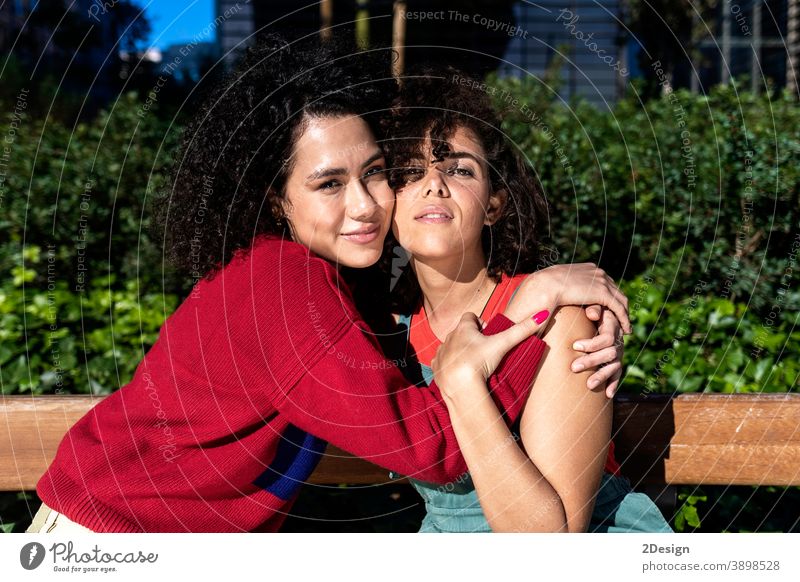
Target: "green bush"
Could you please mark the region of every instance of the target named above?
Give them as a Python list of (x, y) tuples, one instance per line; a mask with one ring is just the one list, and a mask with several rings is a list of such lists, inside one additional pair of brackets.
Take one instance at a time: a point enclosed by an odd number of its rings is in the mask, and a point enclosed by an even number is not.
[[(629, 300), (634, 334), (627, 339), (625, 348), (626, 384), (629, 390), (662, 393), (710, 392), (729, 393), (785, 392), (796, 389), (800, 373), (800, 363), (791, 347), (800, 345), (799, 312), (795, 309), (782, 318), (763, 317), (748, 309), (747, 303), (737, 303), (706, 293), (710, 283), (697, 283), (692, 295), (682, 300), (667, 301), (665, 287), (656, 277), (642, 276), (622, 285)], [(800, 299), (800, 290), (794, 289), (786, 294), (785, 304), (797, 304)]]
[(170, 130), (170, 122), (142, 109), (143, 103), (130, 93), (95, 118), (72, 127), (53, 119), (39, 119), (27, 115), (24, 100), (6, 106), (8, 127), (14, 129), (4, 157), (0, 229), (0, 373), (4, 393), (107, 393), (126, 383), (149, 346), (154, 342), (162, 322), (177, 306), (181, 284), (169, 271), (163, 272), (160, 245), (149, 237), (148, 199), (163, 188), (178, 129)]
[[(2, 127), (12, 123), (15, 108), (24, 114), (16, 119), (16, 129), (6, 157), (5, 179), (0, 188), (3, 197), (0, 218), (0, 274), (14, 267), (11, 261), (25, 246), (36, 245), (49, 252), (54, 261), (53, 268), (69, 287), (87, 286), (91, 280), (111, 274), (126, 279), (136, 277), (161, 285), (161, 250), (157, 241), (151, 240), (147, 228), (149, 222), (148, 201), (164, 187), (167, 168), (176, 147), (177, 130), (153, 113), (142, 110), (143, 104), (134, 95), (125, 94), (108, 110), (88, 122), (80, 122), (74, 128), (52, 119), (30, 118), (16, 103), (6, 104)], [(40, 278), (30, 282), (35, 286), (44, 283)]]
[[(551, 209), (551, 238), (563, 262), (594, 260), (619, 279), (647, 273), (657, 278), (669, 291), (665, 297), (674, 302), (691, 295), (698, 280), (708, 283), (707, 293), (746, 304), (765, 316), (778, 297), (786, 270), (797, 256), (800, 225), (800, 112), (796, 98), (785, 92), (776, 98), (738, 91), (732, 86), (716, 86), (707, 97), (681, 90), (643, 104), (637, 100), (635, 90), (610, 111), (601, 111), (581, 101), (563, 107), (537, 81), (526, 79), (493, 79), (497, 102), (507, 111), (504, 129), (530, 161), (538, 175)], [(793, 269), (786, 286), (796, 286), (798, 269)]]
[[(127, 383), (145, 352), (156, 340), (163, 321), (177, 307), (178, 299), (175, 295), (162, 294), (156, 289), (140, 289), (136, 278), (118, 281), (116, 275), (107, 275), (88, 282), (86, 292), (77, 292), (56, 276), (53, 267), (56, 257), (41, 252), (39, 246), (29, 245), (15, 259), (11, 277), (4, 278), (0, 286), (0, 368), (4, 393), (82, 393), (105, 394)], [(34, 285), (41, 280), (44, 286)]]

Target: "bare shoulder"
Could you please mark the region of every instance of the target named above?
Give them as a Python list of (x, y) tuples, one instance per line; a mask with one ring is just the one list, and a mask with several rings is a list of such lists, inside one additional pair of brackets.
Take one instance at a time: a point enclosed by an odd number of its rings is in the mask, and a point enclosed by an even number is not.
[(564, 306), (558, 308), (553, 315), (543, 337), (547, 344), (553, 349), (566, 348), (570, 349), (574, 341), (595, 336), (597, 329), (594, 323), (587, 318), (583, 308), (576, 306)]

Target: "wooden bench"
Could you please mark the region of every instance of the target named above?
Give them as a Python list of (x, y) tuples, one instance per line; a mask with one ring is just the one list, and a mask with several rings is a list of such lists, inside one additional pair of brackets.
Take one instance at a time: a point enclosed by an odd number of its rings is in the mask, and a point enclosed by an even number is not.
[[(779, 393), (751, 395), (689, 394), (673, 397), (658, 395), (638, 397), (618, 396), (615, 405), (613, 437), (623, 472), (638, 490), (644, 490), (654, 498), (666, 513), (675, 505), (675, 485), (800, 485), (800, 394)], [(103, 397), (66, 396), (4, 396), (0, 402), (0, 491), (34, 490), (37, 481), (53, 458), (58, 445), (68, 428)], [(309, 481), (318, 484), (379, 484), (391, 482), (387, 471), (331, 446)]]

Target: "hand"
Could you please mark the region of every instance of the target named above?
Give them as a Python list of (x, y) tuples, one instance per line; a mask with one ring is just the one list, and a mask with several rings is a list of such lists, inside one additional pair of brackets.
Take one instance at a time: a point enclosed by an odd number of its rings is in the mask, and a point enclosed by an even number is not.
[(432, 360), (432, 365), (434, 376), (444, 396), (451, 399), (456, 396), (461, 386), (475, 385), (476, 380), (483, 386), (494, 372), (508, 351), (532, 335), (546, 326), (549, 312), (541, 312), (537, 313), (536, 321), (532, 318), (527, 318), (504, 331), (490, 336), (483, 335), (480, 330), (486, 325), (473, 313), (465, 313), (456, 327), (450, 332)]
[(586, 307), (586, 315), (590, 320), (599, 322), (598, 333), (595, 337), (576, 341), (573, 345), (573, 349), (588, 353), (573, 361), (571, 368), (573, 372), (579, 372), (585, 369), (597, 366), (602, 366), (587, 380), (587, 386), (592, 389), (606, 382), (606, 395), (609, 399), (613, 398), (618, 389), (622, 373), (622, 362), (624, 347), (623, 336), (621, 326), (615, 315), (610, 311), (598, 305)]
[(571, 305), (589, 305), (598, 304), (611, 310), (621, 324), (625, 333), (633, 333), (628, 313), (628, 300), (610, 277), (593, 263), (581, 263), (579, 264), (555, 265), (528, 275), (505, 310), (505, 315), (513, 321), (518, 322), (531, 316), (534, 310), (531, 306), (546, 306), (552, 313), (558, 306)]

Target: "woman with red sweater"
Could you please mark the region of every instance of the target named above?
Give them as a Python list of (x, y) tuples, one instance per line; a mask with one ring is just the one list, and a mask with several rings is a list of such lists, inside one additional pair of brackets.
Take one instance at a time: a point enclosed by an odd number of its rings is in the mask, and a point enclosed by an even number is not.
[(101, 402), (69, 431), (36, 490), (44, 503), (28, 531), (171, 532), (278, 531), (301, 486), (319, 461), (327, 442), (393, 470), (432, 482), (447, 483), (467, 471), (450, 420), (488, 392), (510, 423), (518, 418), (545, 346), (534, 334), (540, 326), (529, 317), (516, 326), (500, 315), (481, 330), (477, 325), (465, 326), (442, 345), (433, 368), (437, 382), (426, 389), (412, 388), (395, 363), (386, 359), (357, 309), (339, 268), (367, 268), (380, 258), (395, 199), (386, 179), (383, 155), (371, 131), (372, 112), (384, 108), (394, 83), (369, 82), (389, 67), (377, 57), (329, 46), (310, 50), (271, 41), (252, 48), (229, 82), (216, 89), (188, 128), (176, 165), (173, 192), (161, 202), (162, 222), (171, 259), (201, 279), (166, 324), (129, 383)]

